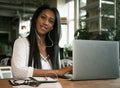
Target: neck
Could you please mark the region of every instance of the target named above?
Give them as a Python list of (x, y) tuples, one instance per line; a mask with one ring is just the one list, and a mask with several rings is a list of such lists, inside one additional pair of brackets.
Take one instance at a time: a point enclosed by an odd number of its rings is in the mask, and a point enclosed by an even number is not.
[(37, 34), (37, 38), (38, 44), (46, 46), (44, 45), (46, 45), (45, 42), (45, 36), (42, 36)]

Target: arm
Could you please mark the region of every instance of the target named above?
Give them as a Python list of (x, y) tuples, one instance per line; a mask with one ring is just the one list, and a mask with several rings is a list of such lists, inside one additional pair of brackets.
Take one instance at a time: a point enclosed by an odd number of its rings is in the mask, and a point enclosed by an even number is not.
[(35, 69), (32, 67), (28, 67), (28, 59), (29, 53), (28, 55), (29, 51), (29, 45), (27, 42), (27, 46), (24, 40), (19, 39), (15, 41), (13, 50), (12, 61), (11, 60), (12, 68), (13, 76), (16, 78), (24, 79), (25, 78), (35, 76), (45, 76), (45, 73), (55, 73), (59, 76), (62, 76), (66, 73), (72, 70), (72, 67), (71, 66), (59, 69), (60, 70), (49, 70)]
[[(58, 70), (44, 70), (38, 69), (34, 69), (33, 74), (33, 76), (45, 76), (46, 73), (54, 73), (58, 75), (59, 76), (63, 76), (65, 73), (73, 71), (72, 70), (72, 66), (67, 66), (69, 67), (65, 67)], [(46, 75), (49, 76), (51, 75)]]
[(26, 39), (24, 38), (20, 38), (16, 40), (14, 44), (13, 51), (12, 60), (11, 61), (12, 69), (13, 77), (16, 78), (23, 79), (29, 77), (33, 75), (33, 67), (28, 67), (28, 63), (29, 49), (29, 45)]

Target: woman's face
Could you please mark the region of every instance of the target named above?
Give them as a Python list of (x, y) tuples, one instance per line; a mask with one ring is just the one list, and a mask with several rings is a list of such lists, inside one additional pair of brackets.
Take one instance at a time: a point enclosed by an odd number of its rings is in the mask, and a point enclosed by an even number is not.
[(53, 11), (48, 9), (46, 9), (42, 11), (39, 15), (36, 21), (36, 27), (39, 34), (40, 35), (44, 35), (53, 29), (53, 26), (55, 22), (55, 15)]

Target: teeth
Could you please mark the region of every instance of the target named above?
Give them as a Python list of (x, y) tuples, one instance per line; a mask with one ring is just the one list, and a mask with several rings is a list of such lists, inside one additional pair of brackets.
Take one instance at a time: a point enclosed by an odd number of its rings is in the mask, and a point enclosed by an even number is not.
[(45, 27), (46, 31), (48, 27), (46, 25)]

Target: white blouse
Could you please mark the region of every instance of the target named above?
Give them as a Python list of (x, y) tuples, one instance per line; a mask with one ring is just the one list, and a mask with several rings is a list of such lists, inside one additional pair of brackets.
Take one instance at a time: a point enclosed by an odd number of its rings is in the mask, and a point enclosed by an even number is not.
[[(30, 77), (34, 76), (33, 75), (33, 72), (34, 68), (29, 66), (28, 68), (29, 53), (29, 44), (26, 38), (19, 38), (17, 39), (16, 40), (14, 44), (13, 51), (13, 53), (11, 63), (12, 69), (13, 77), (19, 79), (24, 79)], [(43, 68), (41, 69), (52, 69), (51, 66), (50, 62), (49, 61), (45, 61), (41, 59), (42, 66)]]

